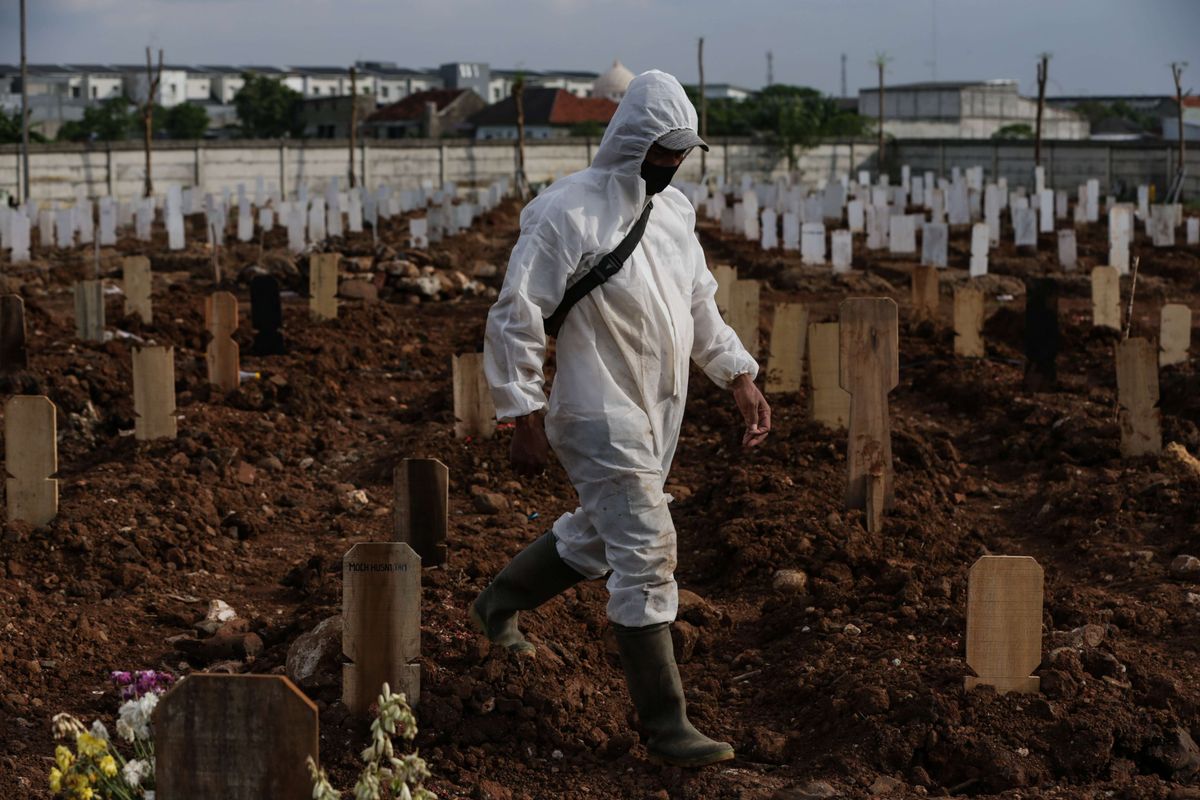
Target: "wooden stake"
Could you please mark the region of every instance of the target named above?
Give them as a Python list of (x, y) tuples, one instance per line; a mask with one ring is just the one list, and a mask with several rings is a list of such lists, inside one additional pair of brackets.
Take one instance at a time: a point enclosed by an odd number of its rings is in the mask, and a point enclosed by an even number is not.
[(57, 470), (56, 407), (46, 396), (17, 396), (10, 397), (5, 406), (6, 502), (8, 521), (22, 520), (36, 526), (45, 525), (56, 516), (58, 508), (58, 480), (51, 477)]
[(125, 313), (138, 315), (146, 325), (152, 323), (151, 278), (151, 264), (146, 256), (131, 256), (122, 259), (123, 279), (123, 287), (125, 295)]
[(850, 395), (841, 388), (839, 381), (839, 323), (811, 323), (808, 328), (807, 345), (810, 413), (814, 422), (833, 429), (843, 429), (848, 425), (850, 408)]
[(256, 332), (252, 347), (252, 353), (257, 356), (282, 355), (287, 352), (286, 342), (282, 332), (283, 316), (279, 284), (277, 279), (270, 275), (259, 275), (251, 280), (250, 289), (252, 325)]
[(104, 342), (105, 311), (102, 280), (84, 280), (75, 284), (76, 338), (86, 341)]
[(1092, 271), (1092, 292), (1093, 326), (1120, 330), (1120, 296), (1119, 273), (1113, 266), (1097, 266)]
[(1041, 663), (1041, 645), (1043, 586), (1043, 570), (1033, 558), (1021, 556), (988, 556), (980, 558), (969, 570), (966, 657), (968, 664), (978, 675), (965, 677), (965, 688), (969, 690), (982, 685), (992, 686), (999, 692), (1036, 693), (1040, 687), (1040, 678), (1029, 674)]
[(306, 758), (319, 759), (318, 708), (284, 676), (192, 673), (161, 698), (153, 713), (157, 800), (197, 800), (204, 797), (225, 800), (251, 800), (310, 797), (313, 787), (306, 768)]
[(1158, 361), (1154, 346), (1144, 338), (1134, 337), (1118, 342), (1116, 352), (1116, 363), (1121, 440), (1119, 449), (1123, 458), (1131, 458), (1149, 454), (1156, 455), (1162, 451), (1161, 413), (1158, 407), (1159, 397)]
[(142, 441), (163, 438), (175, 439), (177, 432), (173, 347), (165, 346), (135, 347), (133, 351), (133, 386), (135, 418), (135, 438)]
[(338, 288), (338, 264), (340, 257), (337, 253), (323, 253), (310, 256), (310, 311), (315, 320), (330, 320), (337, 318), (338, 304), (336, 296)]
[(452, 372), (456, 438), (491, 438), (495, 429), (495, 410), (489, 387), (482, 366), (482, 353), (466, 353), (452, 357)]
[(385, 681), (395, 691), (404, 693), (410, 705), (416, 707), (420, 698), (420, 666), (413, 661), (420, 656), (421, 560), (406, 543), (366, 542), (353, 546), (343, 559), (343, 654), (349, 662), (343, 664), (343, 703), (354, 713), (364, 713), (377, 698)]
[(711, 272), (717, 283), (717, 289), (714, 300), (723, 318), (728, 322), (731, 309), (731, 295), (733, 283), (737, 280), (737, 273), (736, 268), (728, 265), (719, 265), (712, 268)]
[(730, 291), (730, 306), (729, 323), (750, 355), (756, 358), (759, 350), (758, 342), (760, 283), (756, 280), (744, 280), (740, 279), (733, 282)]
[(206, 327), (212, 337), (206, 349), (206, 361), (208, 369), (209, 383), (216, 385), (222, 392), (232, 392), (240, 386), (239, 367), (239, 346), (231, 337), (238, 327), (238, 307), (236, 298), (231, 292), (214, 292), (206, 298), (205, 305)]
[(914, 266), (912, 273), (912, 288), (913, 322), (919, 324), (925, 322), (935, 322), (939, 315), (939, 283), (938, 268), (931, 266)]
[(958, 357), (981, 358), (985, 355), (982, 333), (984, 310), (984, 299), (983, 292), (976, 288), (965, 286), (954, 289), (954, 352)]
[(852, 298), (842, 302), (840, 309), (840, 384), (851, 396), (850, 404), (846, 503), (848, 508), (866, 509), (867, 475), (874, 461), (881, 461), (884, 481), (884, 508), (892, 507), (894, 492), (888, 404), (887, 394), (898, 385), (899, 374), (898, 353), (898, 315), (896, 303), (889, 298)]
[(802, 303), (784, 303), (775, 306), (770, 345), (766, 384), (766, 392), (799, 392), (803, 382), (803, 364), (808, 326), (808, 310)]
[(1058, 303), (1058, 286), (1056, 280), (1049, 278), (1026, 278), (1026, 298), (1024, 342), (1027, 361), (1023, 381), (1024, 388), (1031, 392), (1050, 391), (1057, 385), (1057, 358), (1059, 342)]
[(28, 359), (26, 345), (26, 331), (23, 299), (18, 294), (0, 295), (0, 372), (11, 372), (28, 368)]
[(1187, 362), (1190, 347), (1192, 316), (1191, 310), (1186, 304), (1170, 303), (1163, 306), (1161, 311), (1160, 334), (1160, 367)]
[(394, 470), (394, 539), (410, 545), (420, 558), (423, 567), (441, 566), (446, 560), (446, 542), (448, 523), (448, 468), (437, 459), (405, 459)]

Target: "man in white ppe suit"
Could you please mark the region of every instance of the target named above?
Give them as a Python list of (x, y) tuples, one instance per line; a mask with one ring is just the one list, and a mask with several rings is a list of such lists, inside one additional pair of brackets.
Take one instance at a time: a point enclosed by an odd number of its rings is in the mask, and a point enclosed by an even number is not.
[[(669, 629), (677, 611), (676, 536), (663, 487), (676, 449), (684, 409), (690, 358), (719, 386), (730, 388), (747, 426), (743, 445), (758, 445), (770, 429), (770, 410), (754, 383), (759, 367), (718, 312), (714, 299), (716, 286), (695, 233), (695, 211), (684, 195), (668, 183), (692, 147), (708, 148), (696, 133), (696, 112), (677, 79), (655, 70), (635, 78), (618, 107), (590, 167), (553, 183), (522, 211), (520, 237), (511, 256), (503, 288), (487, 319), (484, 365), (499, 418), (515, 420), (511, 462), (524, 475), (542, 470), (552, 446), (578, 493), (581, 507), (557, 519), (552, 530), (521, 552), (476, 599), (470, 616), (492, 642), (524, 656), (535, 652), (517, 628), (517, 611), (532, 609), (578, 582), (608, 575), (608, 617), (613, 624), (630, 693), (642, 723), (651, 757), (677, 766), (702, 766), (734, 757), (731, 745), (704, 737), (689, 723)], [(628, 258), (562, 315), (564, 296), (620, 244)], [(548, 404), (543, 387), (548, 318), (557, 320), (556, 376)]]

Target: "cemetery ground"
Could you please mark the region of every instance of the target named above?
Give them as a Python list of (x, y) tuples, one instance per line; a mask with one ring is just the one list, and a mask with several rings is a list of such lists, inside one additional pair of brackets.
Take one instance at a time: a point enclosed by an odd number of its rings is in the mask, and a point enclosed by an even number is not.
[[(861, 512), (845, 510), (846, 436), (809, 420), (807, 391), (771, 394), (774, 430), (762, 448), (743, 452), (732, 400), (694, 369), (681, 442), (668, 486), (679, 537), (681, 608), (675, 638), (693, 720), (704, 731), (735, 743), (738, 760), (694, 773), (651, 765), (628, 725), (632, 715), (606, 614), (603, 582), (586, 583), (521, 619), (540, 656), (534, 664), (488, 648), (467, 620), (467, 605), (511, 556), (576, 504), (573, 491), (557, 464), (537, 479), (516, 480), (507, 465), (508, 431), (489, 439), (455, 440), (450, 357), (481, 346), (487, 295), (414, 303), (401, 293), (377, 303), (343, 299), (336, 321), (312, 322), (303, 297), (284, 300), (288, 356), (252, 357), (246, 286), (231, 281), (245, 265), (276, 263), (287, 285), (303, 294), (308, 281), (289, 272), (282, 230), (268, 235), (262, 259), (257, 244), (232, 244), (223, 254), (225, 275), (241, 299), (242, 370), (258, 374), (227, 395), (207, 385), (203, 300), (213, 287), (203, 245), (179, 254), (124, 238), (103, 256), (108, 283), (119, 285), (119, 255), (149, 254), (154, 268), (154, 323), (122, 315), (120, 295), (108, 295), (108, 326), (175, 347), (179, 438), (142, 444), (132, 437), (131, 340), (75, 341), (71, 287), (90, 261), (90, 248), (36, 255), (34, 266), (2, 265), (6, 287), (25, 296), (31, 367), (1, 379), (4, 393), (46, 394), (58, 407), (60, 511), (47, 527), (7, 523), (0, 544), (0, 797), (44, 797), (53, 747), (48, 720), (58, 710), (111, 721), (117, 702), (106, 676), (112, 668), (283, 674), (295, 641), (340, 612), (342, 556), (357, 542), (391, 540), (392, 470), (405, 457), (438, 457), (450, 474), (448, 557), (444, 567), (423, 570), (419, 749), (435, 775), (426, 785), (445, 798), (774, 798), (910, 796), (1195, 798), (1200, 790), (1200, 577), (1180, 555), (1200, 555), (1200, 465), (1172, 447), (1160, 457), (1120, 458), (1113, 349), (1119, 333), (1092, 328), (1089, 271), (1108, 254), (1104, 223), (1079, 227), (1079, 270), (1063, 274), (1056, 265), (1053, 235), (1043, 235), (1038, 256), (1016, 253), (1009, 234), (991, 254), (986, 290), (985, 359), (955, 358), (950, 327), (950, 286), (965, 283), (970, 228), (953, 228), (937, 321), (912, 324), (909, 280), (914, 262), (856, 246), (853, 273), (831, 277), (828, 267), (800, 267), (799, 252), (770, 251), (701, 223), (709, 260), (764, 281), (760, 330), (765, 366), (774, 303), (803, 302), (812, 322), (834, 318), (844, 297), (892, 296), (900, 306), (900, 385), (890, 393), (896, 502), (880, 532), (868, 533)], [(1040, 694), (963, 691), (967, 569), (984, 553), (1034, 556), (1046, 571)], [(325, 656), (298, 681), (320, 708), (320, 761), (340, 787), (352, 783), (367, 728), (340, 705), (340, 629), (331, 623), (310, 640)], [(1141, 257), (1132, 331), (1154, 338), (1163, 301), (1200, 303), (1200, 249), (1154, 250), (1139, 230), (1132, 253)], [(1048, 273), (1060, 278), (1058, 389), (1034, 394), (1023, 390), (1023, 277)], [(517, 207), (509, 201), (472, 230), (417, 253), (402, 249), (400, 224), (382, 234), (392, 258), (462, 270), (504, 264), (517, 235)], [(1161, 369), (1163, 439), (1200, 454), (1200, 379), (1192, 361)], [(209, 639), (194, 628), (214, 598), (227, 602), (239, 616)], [(379, 275), (369, 237), (355, 236), (332, 247)], [(502, 278), (484, 267), (476, 272), (494, 288)]]

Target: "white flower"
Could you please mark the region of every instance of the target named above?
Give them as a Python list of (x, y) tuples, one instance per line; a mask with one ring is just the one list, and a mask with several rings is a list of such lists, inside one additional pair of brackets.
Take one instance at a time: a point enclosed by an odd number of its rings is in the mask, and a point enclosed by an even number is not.
[(133, 742), (135, 737), (133, 729), (125, 719), (119, 719), (116, 724), (116, 730), (118, 735), (126, 742)]
[(118, 732), (126, 741), (151, 739), (150, 722), (152, 713), (157, 704), (159, 697), (157, 693), (148, 693), (140, 698), (128, 701), (121, 706), (119, 710)]
[(148, 761), (137, 759), (132, 759), (125, 764), (122, 771), (122, 775), (126, 783), (135, 788), (140, 786), (143, 780), (152, 774), (153, 768)]
[(110, 741), (110, 736), (104, 724), (99, 720), (95, 720), (92, 725), (91, 730), (91, 734), (97, 738), (106, 741)]

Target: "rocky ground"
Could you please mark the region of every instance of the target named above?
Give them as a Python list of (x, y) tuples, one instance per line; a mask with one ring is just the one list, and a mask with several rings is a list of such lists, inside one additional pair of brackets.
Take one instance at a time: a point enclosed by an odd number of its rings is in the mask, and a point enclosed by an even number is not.
[[(123, 317), (119, 295), (109, 296), (109, 327), (175, 346), (180, 434), (175, 442), (137, 443), (133, 437), (129, 338), (98, 344), (75, 342), (70, 283), (89, 270), (90, 250), (40, 254), (32, 268), (0, 263), (6, 288), (27, 300), (31, 369), (0, 379), (2, 393), (46, 393), (59, 407), (61, 514), (45, 529), (7, 523), (0, 541), (0, 796), (43, 798), (53, 746), (48, 719), (59, 710), (110, 720), (118, 703), (106, 678), (110, 668), (283, 673), (297, 640), (339, 612), (341, 557), (356, 542), (389, 537), (392, 469), (403, 457), (437, 456), (451, 469), (448, 564), (424, 571), (420, 749), (435, 775), (430, 787), (446, 798), (735, 798), (752, 800), (882, 796), (1200, 798), (1200, 561), (1200, 470), (1200, 379), (1191, 363), (1161, 370), (1164, 441), (1178, 444), (1160, 458), (1119, 458), (1112, 335), (1091, 329), (1089, 268), (1106, 260), (1104, 227), (1080, 230), (1081, 270), (1062, 276), (1048, 236), (1035, 257), (1004, 245), (992, 254), (985, 361), (955, 359), (949, 327), (951, 285), (965, 280), (969, 230), (954, 230), (938, 325), (908, 325), (910, 262), (857, 248), (854, 273), (838, 277), (701, 226), (709, 258), (767, 282), (761, 328), (766, 347), (775, 302), (805, 301), (816, 319), (832, 316), (845, 296), (890, 295), (901, 308), (900, 384), (891, 396), (897, 504), (881, 534), (867, 534), (861, 513), (844, 510), (845, 436), (807, 421), (805, 393), (772, 396), (775, 430), (762, 448), (743, 452), (731, 399), (696, 372), (671, 484), (680, 543), (681, 612), (675, 641), (695, 723), (738, 745), (738, 761), (693, 773), (650, 765), (634, 730), (599, 582), (582, 585), (524, 619), (541, 655), (534, 666), (488, 650), (462, 611), (504, 562), (576, 502), (561, 468), (518, 482), (507, 467), (508, 430), (484, 442), (454, 440), (449, 356), (480, 347), (485, 314), (517, 232), (517, 207), (509, 202), (467, 232), (417, 253), (402, 248), (403, 222), (385, 225), (378, 253), (364, 235), (338, 244), (349, 295), (336, 322), (310, 323), (302, 295), (284, 300), (289, 355), (242, 360), (258, 377), (225, 397), (206, 386), (202, 297), (213, 289), (208, 253), (198, 245), (181, 254), (128, 239), (104, 254), (102, 269), (115, 278), (119, 255), (146, 252), (155, 270), (155, 323)], [(1026, 696), (963, 691), (966, 570), (983, 553), (1034, 555), (1046, 574), (1042, 694)], [(1022, 390), (1023, 277), (1046, 273), (1062, 278), (1060, 386), (1036, 395)], [(1133, 335), (1155, 336), (1163, 301), (1200, 302), (1200, 254), (1195, 247), (1155, 251), (1141, 235)], [(338, 785), (350, 785), (366, 728), (341, 707), (335, 654), (302, 679), (321, 711), (321, 756)], [(280, 230), (260, 245), (233, 245), (221, 255), (228, 285), (243, 298), (242, 350), (251, 349), (246, 279), (263, 268), (303, 295), (307, 260), (287, 258)], [(239, 615), (213, 638), (194, 627), (217, 598)]]

